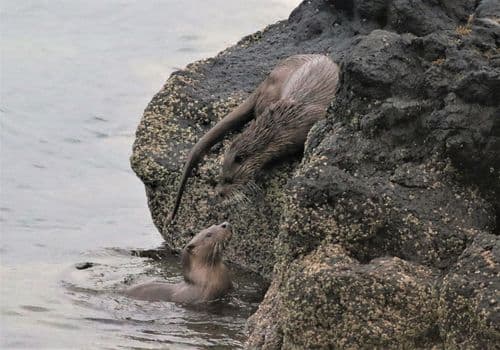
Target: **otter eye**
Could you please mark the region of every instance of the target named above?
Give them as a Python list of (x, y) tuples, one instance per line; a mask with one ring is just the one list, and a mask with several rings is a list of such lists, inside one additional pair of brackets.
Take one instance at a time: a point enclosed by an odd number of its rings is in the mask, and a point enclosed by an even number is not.
[(212, 232), (208, 232), (206, 235), (207, 239), (208, 238), (212, 237), (213, 233)]
[(234, 162), (237, 163), (241, 163), (243, 160), (242, 156), (238, 155), (236, 155), (234, 159)]

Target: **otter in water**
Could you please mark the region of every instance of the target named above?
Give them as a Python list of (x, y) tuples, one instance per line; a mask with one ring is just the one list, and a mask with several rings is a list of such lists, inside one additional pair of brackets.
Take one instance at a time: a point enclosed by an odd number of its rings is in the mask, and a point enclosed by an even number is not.
[(174, 220), (179, 207), (181, 198), (188, 178), (192, 170), (213, 145), (221, 140), (228, 132), (236, 129), (253, 119), (249, 126), (236, 138), (224, 155), (221, 179), (217, 188), (219, 195), (223, 197), (249, 184), (263, 167), (273, 161), (296, 153), (302, 150), (308, 133), (313, 124), (325, 116), (327, 108), (334, 98), (339, 77), (339, 67), (328, 56), (316, 54), (294, 55), (280, 62), (260, 85), (243, 103), (221, 120), (194, 145), (187, 157), (173, 209), (170, 216), (170, 223)]
[(232, 230), (228, 221), (221, 224), (212, 226), (199, 232), (183, 249), (181, 258), (183, 271), (184, 281), (176, 284), (158, 283), (146, 283), (132, 287), (125, 292), (126, 295), (136, 299), (152, 301), (167, 301), (192, 304), (209, 301), (221, 297), (232, 288), (232, 284), (229, 270), (222, 260), (222, 255), (225, 245), (232, 235)]

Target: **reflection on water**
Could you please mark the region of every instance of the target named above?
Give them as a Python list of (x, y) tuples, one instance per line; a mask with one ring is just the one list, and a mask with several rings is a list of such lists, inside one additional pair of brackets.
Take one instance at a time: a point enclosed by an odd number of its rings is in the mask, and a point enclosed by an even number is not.
[[(141, 303), (123, 298), (113, 292), (132, 278), (157, 277), (180, 278), (176, 260), (166, 264), (160, 264), (130, 254), (128, 249), (158, 247), (161, 241), (151, 222), (142, 186), (130, 170), (128, 161), (135, 128), (146, 104), (172, 71), (194, 60), (212, 55), (243, 36), (287, 15), (299, 0), (223, 0), (105, 1), (23, 0), (3, 2), (0, 11), (0, 69), (0, 263), (0, 348), (199, 348), (216, 344), (234, 347), (240, 344), (242, 325), (256, 302), (247, 290), (257, 290), (251, 279), (239, 284), (244, 292), (231, 296), (224, 306), (190, 309), (167, 303)], [(78, 271), (74, 264), (91, 260), (95, 265)]]

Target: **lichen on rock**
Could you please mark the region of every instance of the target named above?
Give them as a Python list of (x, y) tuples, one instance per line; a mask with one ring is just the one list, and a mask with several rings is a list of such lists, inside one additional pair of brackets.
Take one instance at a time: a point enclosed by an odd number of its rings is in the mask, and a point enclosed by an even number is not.
[[(230, 219), (236, 232), (228, 253), (228, 258), (273, 280), (261, 306), (248, 322), (248, 348), (279, 349), (332, 348), (493, 348), (500, 343), (500, 238), (500, 9), (496, 1), (447, 1), (405, 0), (349, 1), (308, 0), (299, 5), (288, 18), (244, 39), (216, 57), (197, 62), (174, 74), (149, 104), (138, 127), (130, 164), (144, 183), (153, 220), (169, 246), (179, 248), (207, 223)], [(223, 153), (231, 139), (231, 135), (219, 146), (215, 146), (190, 178), (175, 226), (165, 225), (174, 197), (184, 160), (198, 138), (253, 91), (280, 59), (299, 53), (325, 53), (341, 64), (341, 82), (325, 120), (317, 123), (310, 131), (303, 155), (271, 167), (259, 181), (262, 191), (248, 202), (235, 205), (217, 203), (214, 193)]]

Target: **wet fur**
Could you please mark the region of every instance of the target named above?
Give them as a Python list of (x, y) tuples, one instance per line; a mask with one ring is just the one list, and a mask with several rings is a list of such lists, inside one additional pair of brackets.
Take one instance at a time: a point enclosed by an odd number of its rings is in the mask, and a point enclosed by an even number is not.
[(145, 283), (131, 288), (124, 293), (128, 296), (137, 299), (151, 301), (167, 301), (191, 304), (209, 301), (221, 297), (231, 289), (232, 285), (230, 273), (222, 259), (222, 255), (226, 242), (231, 236), (230, 228), (224, 228), (219, 225), (215, 225), (198, 233), (186, 246), (183, 250), (181, 260), (183, 271), (184, 281), (176, 284), (160, 283), (155, 282), (151, 283)]
[(221, 140), (229, 132), (251, 121), (250, 125), (236, 138), (225, 153), (220, 183), (217, 191), (225, 196), (245, 198), (242, 194), (246, 191), (245, 187), (266, 164), (283, 157), (294, 154), (302, 150), (308, 133), (313, 124), (324, 117), (327, 109), (334, 97), (337, 86), (339, 70), (337, 65), (325, 55), (294, 55), (280, 62), (247, 100), (221, 120), (198, 141), (188, 155), (172, 212), (170, 216), (170, 223), (175, 218), (187, 180), (192, 170), (213, 145)]

